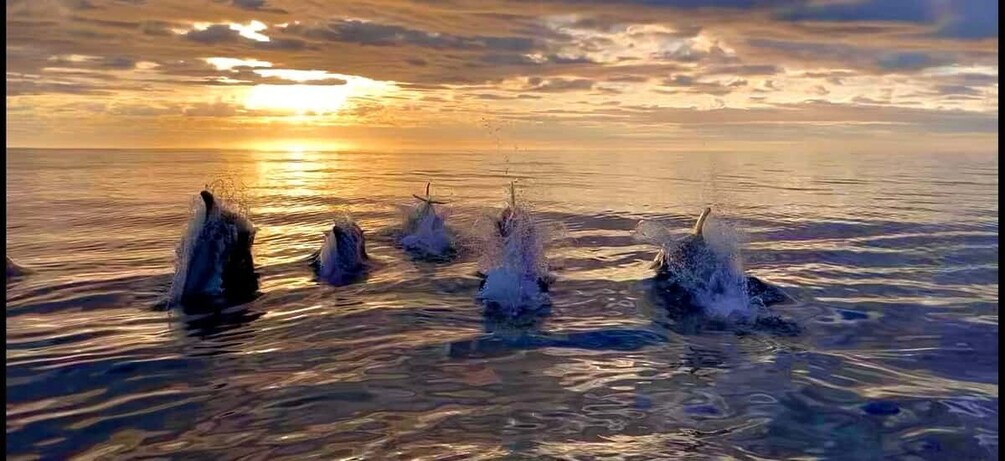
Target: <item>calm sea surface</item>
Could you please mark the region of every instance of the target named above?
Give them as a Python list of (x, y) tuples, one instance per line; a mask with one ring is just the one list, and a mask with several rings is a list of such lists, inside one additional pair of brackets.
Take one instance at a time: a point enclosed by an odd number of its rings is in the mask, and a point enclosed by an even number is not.
[[(386, 154), (382, 153), (138, 151), (40, 151), (7, 149), (6, 252), (35, 273), (6, 285), (6, 447), (8, 459), (117, 459), (150, 458), (245, 459), (957, 459), (998, 459), (998, 164), (996, 156), (545, 153)], [(676, 329), (648, 292), (648, 265), (658, 249), (631, 237), (639, 219), (655, 220), (683, 232), (706, 204), (744, 234), (747, 271), (784, 288), (799, 301), (772, 310), (804, 327), (799, 337)], [(389, 237), (427, 180), (447, 204), (448, 223), (472, 241), (481, 221), (504, 206), (509, 180), (516, 180), (522, 197), (553, 231), (549, 255), (556, 274), (550, 315), (536, 324), (513, 329), (488, 322), (475, 298), (477, 247), (446, 264), (412, 262)], [(171, 281), (173, 258), (194, 197), (205, 184), (224, 177), (237, 180), (258, 229), (254, 253), (261, 275), (261, 297), (208, 319), (156, 307)], [(369, 235), (368, 252), (375, 263), (366, 280), (343, 288), (318, 284), (304, 261), (336, 212), (350, 212)], [(551, 345), (520, 339), (536, 336), (576, 338)]]

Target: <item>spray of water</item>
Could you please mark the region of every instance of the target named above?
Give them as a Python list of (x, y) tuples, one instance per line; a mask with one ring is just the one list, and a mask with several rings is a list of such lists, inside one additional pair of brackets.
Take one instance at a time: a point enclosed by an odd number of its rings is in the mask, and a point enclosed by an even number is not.
[(637, 226), (635, 233), (637, 239), (659, 245), (664, 258), (665, 272), (668, 276), (667, 285), (686, 294), (692, 303), (700, 307), (708, 317), (745, 322), (758, 316), (758, 307), (749, 297), (741, 249), (745, 238), (737, 227), (712, 215), (704, 225), (702, 239), (689, 234), (682, 238), (676, 238), (664, 227), (654, 223), (644, 221)]
[(206, 204), (197, 194), (190, 200), (189, 217), (175, 252), (175, 272), (168, 293), (168, 303), (177, 305), (187, 293), (197, 291), (202, 294), (217, 295), (223, 293), (222, 266), (225, 262), (216, 252), (237, 240), (237, 229), (252, 231), (254, 227), (251, 222), (248, 202), (244, 193), (245, 189), (236, 180), (220, 179), (209, 184), (204, 188), (213, 194), (215, 205), (212, 211), (207, 215)]
[(545, 246), (544, 229), (522, 203), (517, 202), (514, 189), (511, 185), (510, 202), (500, 217), (491, 221), (490, 229), (483, 232), (484, 238), (479, 266), (481, 273), (485, 274), (485, 281), (479, 294), (480, 299), (512, 315), (519, 314), (527, 310), (536, 310), (547, 304), (546, 288), (549, 278)]
[(456, 237), (453, 231), (445, 225), (446, 213), (437, 210), (435, 206), (444, 202), (431, 199), (429, 191), (430, 186), (427, 182), (425, 197), (413, 196), (420, 201), (415, 207), (407, 210), (403, 225), (403, 236), (398, 241), (406, 251), (421, 259), (436, 260), (447, 259), (455, 253), (456, 243)]
[(336, 285), (344, 283), (356, 276), (362, 268), (366, 258), (363, 235), (349, 213), (343, 211), (337, 213), (333, 219), (332, 226), (340, 229), (339, 235), (333, 234), (331, 226), (324, 233), (324, 241), (321, 248), (312, 262), (319, 278)]

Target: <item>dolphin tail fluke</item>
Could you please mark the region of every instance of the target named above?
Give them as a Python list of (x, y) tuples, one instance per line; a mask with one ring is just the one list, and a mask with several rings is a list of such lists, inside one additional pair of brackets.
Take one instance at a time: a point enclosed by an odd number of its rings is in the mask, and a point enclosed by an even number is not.
[(703, 235), (703, 227), (708, 216), (711, 212), (711, 207), (706, 207), (701, 214), (698, 219), (695, 225), (694, 230), (694, 234), (700, 237)]
[(431, 183), (427, 182), (425, 189), (425, 197), (421, 197), (415, 194), (412, 194), (413, 197), (420, 201), (430, 204), (444, 204), (447, 202), (435, 200), (431, 199), (430, 190)]

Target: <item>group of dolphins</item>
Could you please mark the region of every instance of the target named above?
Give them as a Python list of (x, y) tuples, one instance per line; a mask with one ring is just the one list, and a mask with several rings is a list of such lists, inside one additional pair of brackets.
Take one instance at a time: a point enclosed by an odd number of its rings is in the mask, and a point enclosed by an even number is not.
[[(189, 231), (178, 248), (178, 261), (168, 303), (189, 306), (215, 306), (239, 304), (253, 299), (259, 287), (252, 251), (256, 230), (251, 221), (206, 189), (200, 192), (201, 204), (193, 216)], [(746, 290), (745, 297), (765, 307), (790, 300), (781, 290), (754, 277), (740, 274), (739, 284), (721, 277), (723, 261), (705, 239), (703, 230), (711, 209), (707, 207), (699, 217), (690, 234), (678, 241), (663, 245), (652, 265), (660, 292), (674, 308), (701, 311), (705, 294), (732, 289)], [(536, 294), (545, 294), (554, 280), (547, 268), (537, 264), (532, 253), (539, 237), (534, 230), (529, 211), (518, 205), (512, 183), (509, 203), (495, 219), (494, 232), (500, 256), (494, 266), (478, 273), (481, 279), (480, 296), (487, 308), (505, 304), (502, 312), (517, 314), (526, 309), (535, 309), (534, 301), (509, 292), (530, 290)], [(335, 221), (330, 229), (326, 230), (322, 247), (310, 256), (309, 263), (320, 280), (336, 285), (347, 283), (364, 272), (368, 258), (364, 231), (351, 219), (343, 218)], [(434, 207), (442, 202), (431, 199), (427, 183), (425, 197), (413, 195), (420, 202), (407, 219), (398, 242), (406, 251), (433, 259), (449, 255), (455, 248), (443, 218)], [(7, 277), (27, 273), (7, 257)]]

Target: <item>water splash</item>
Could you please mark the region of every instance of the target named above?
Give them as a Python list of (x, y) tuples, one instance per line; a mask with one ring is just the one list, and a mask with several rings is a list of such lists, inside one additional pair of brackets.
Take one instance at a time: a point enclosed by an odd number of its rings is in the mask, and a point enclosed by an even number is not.
[(692, 234), (682, 238), (675, 238), (666, 228), (654, 223), (643, 221), (636, 227), (635, 234), (636, 239), (660, 245), (666, 279), (664, 285), (671, 291), (682, 294), (681, 298), (701, 308), (704, 314), (711, 318), (746, 322), (757, 317), (762, 306), (750, 297), (741, 249), (746, 237), (736, 226), (713, 216), (704, 225), (702, 239), (695, 239)]
[(516, 200), (515, 187), (511, 184), (509, 205), (498, 218), (492, 221), (491, 230), (486, 231), (478, 270), (486, 276), (478, 297), (488, 305), (503, 314), (516, 315), (528, 310), (537, 310), (549, 304), (546, 293), (550, 280), (543, 227), (523, 205)]
[[(314, 268), (319, 278), (331, 284), (336, 285), (347, 283), (359, 275), (362, 271), (367, 255), (365, 251), (365, 240), (362, 231), (348, 212), (343, 211), (336, 214), (333, 219), (332, 226), (324, 232), (324, 241), (320, 250), (312, 257), (311, 264)], [(337, 235), (332, 231), (336, 227), (339, 231)]]
[(456, 246), (456, 237), (453, 231), (445, 225), (446, 214), (436, 210), (435, 205), (446, 203), (431, 199), (429, 188), (431, 184), (427, 183), (425, 197), (412, 195), (420, 201), (419, 205), (407, 210), (403, 226), (403, 236), (398, 240), (403, 248), (417, 258), (429, 260), (445, 260), (454, 255)]
[[(216, 253), (236, 241), (238, 229), (254, 233), (254, 227), (250, 219), (250, 208), (243, 187), (236, 181), (224, 179), (217, 179), (204, 188), (213, 194), (215, 206), (207, 214), (206, 205), (199, 195), (194, 195), (190, 201), (189, 213), (190, 217), (175, 252), (175, 271), (167, 296), (167, 303), (171, 305), (179, 304), (185, 296), (196, 291), (204, 295), (215, 296), (223, 294), (223, 265), (227, 262)], [(214, 241), (214, 244), (197, 252), (197, 247)], [(230, 223), (224, 223), (224, 216)]]

